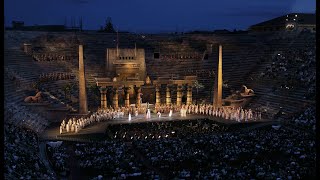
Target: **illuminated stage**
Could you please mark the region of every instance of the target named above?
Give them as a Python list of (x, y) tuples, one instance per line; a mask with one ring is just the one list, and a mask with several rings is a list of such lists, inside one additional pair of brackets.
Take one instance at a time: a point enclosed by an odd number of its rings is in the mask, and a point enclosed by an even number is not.
[(131, 121), (128, 120), (128, 115), (123, 118), (116, 119), (112, 120), (109, 120), (97, 123), (97, 122), (83, 129), (82, 129), (77, 133), (64, 133), (60, 135), (59, 132), (59, 125), (57, 125), (51, 128), (49, 128), (44, 131), (42, 135), (42, 139), (58, 140), (64, 137), (71, 137), (79, 135), (100, 134), (105, 134), (107, 129), (108, 125), (115, 124), (120, 124), (141, 123), (156, 122), (179, 121), (188, 120), (203, 119), (207, 119), (218, 122), (226, 124), (232, 124), (251, 123), (255, 123), (259, 122), (264, 123), (273, 123), (274, 121), (263, 119), (259, 121), (239, 122), (210, 116), (202, 115), (198, 115), (190, 114), (192, 115), (187, 115), (187, 117), (182, 117), (181, 118), (180, 113), (176, 112), (170, 117), (169, 118), (168, 113), (164, 114), (162, 114), (160, 118), (155, 113), (151, 113), (151, 117), (150, 119), (146, 119), (146, 115), (144, 114), (139, 114), (137, 117), (133, 116), (132, 117)]

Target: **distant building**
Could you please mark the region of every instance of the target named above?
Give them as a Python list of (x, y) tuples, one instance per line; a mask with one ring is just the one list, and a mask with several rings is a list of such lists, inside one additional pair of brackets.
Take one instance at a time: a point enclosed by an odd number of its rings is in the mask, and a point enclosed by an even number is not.
[(250, 26), (249, 31), (254, 32), (266, 32), (283, 31), (287, 31), (298, 30), (296, 31), (310, 30), (311, 32), (315, 32), (316, 30), (316, 16), (315, 14), (303, 13), (293, 13), (282, 16), (263, 22)]
[(12, 27), (7, 27), (4, 29), (11, 30), (16, 30), (33, 31), (60, 31), (75, 30), (73, 29), (68, 29), (63, 25), (41, 25), (25, 26), (23, 21), (12, 21)]
[(24, 27), (24, 22), (22, 21), (12, 21), (12, 28), (15, 29), (20, 29)]

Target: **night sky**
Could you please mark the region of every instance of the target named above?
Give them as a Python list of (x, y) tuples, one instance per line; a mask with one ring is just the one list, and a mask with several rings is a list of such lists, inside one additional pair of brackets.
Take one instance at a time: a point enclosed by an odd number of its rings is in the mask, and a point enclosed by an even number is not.
[(115, 27), (121, 31), (142, 32), (159, 32), (201, 30), (227, 29), (231, 30), (236, 29), (246, 29), (251, 25), (283, 15), (296, 12), (305, 13), (315, 13), (316, 0), (223, 0), (219, 1), (213, 0), (5, 0), (4, 5), (6, 26), (11, 26), (11, 20), (25, 21), (25, 25), (32, 25), (37, 24), (41, 25), (50, 24), (64, 24), (67, 20), (67, 25), (71, 26), (71, 17), (77, 19), (82, 16), (84, 29), (89, 29), (93, 30), (98, 29), (104, 24), (107, 17), (111, 17)]

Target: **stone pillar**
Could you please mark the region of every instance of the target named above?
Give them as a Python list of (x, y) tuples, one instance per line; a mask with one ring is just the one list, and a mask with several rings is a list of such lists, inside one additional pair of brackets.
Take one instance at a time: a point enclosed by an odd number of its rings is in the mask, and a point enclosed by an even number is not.
[(113, 108), (118, 108), (118, 88), (116, 88), (118, 87), (114, 88), (113, 101)]
[(124, 89), (125, 93), (125, 107), (130, 107), (130, 100), (129, 87), (125, 87), (125, 91)]
[(171, 98), (170, 89), (168, 85), (166, 87), (166, 105), (171, 105)]
[(177, 103), (176, 101), (177, 106), (181, 106), (182, 104), (182, 86), (181, 85), (177, 85)]
[(136, 98), (136, 106), (139, 107), (141, 106), (141, 87), (136, 87), (136, 93), (137, 91)]
[(101, 98), (101, 108), (105, 108), (103, 109), (107, 108), (107, 95), (106, 97), (107, 93), (107, 89), (105, 88), (100, 88)]
[(217, 104), (217, 91), (218, 87), (217, 89), (218, 85), (218, 81), (217, 74), (215, 74), (214, 81), (214, 85), (213, 100), (213, 106), (215, 106), (216, 108)]
[(187, 92), (187, 105), (193, 104), (192, 103), (192, 86), (190, 85), (188, 85)]
[(217, 96), (217, 106), (220, 107), (222, 106), (222, 87), (223, 83), (222, 74), (222, 45), (219, 45), (219, 55), (218, 70), (218, 81)]
[(79, 114), (87, 114), (88, 112), (87, 98), (86, 89), (85, 72), (84, 62), (83, 57), (83, 45), (79, 45)]
[(158, 85), (156, 85), (156, 106), (160, 105), (161, 103), (160, 97), (161, 99), (160, 94), (160, 89)]

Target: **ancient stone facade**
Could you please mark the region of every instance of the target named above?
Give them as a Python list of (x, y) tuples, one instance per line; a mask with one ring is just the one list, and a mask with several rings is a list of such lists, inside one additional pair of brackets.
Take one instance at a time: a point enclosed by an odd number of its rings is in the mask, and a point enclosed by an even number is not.
[(119, 81), (134, 80), (140, 80), (144, 81), (146, 77), (145, 53), (144, 49), (124, 49), (112, 48), (108, 48), (106, 51), (106, 58), (105, 69), (108, 74), (106, 76), (117, 77), (118, 82)]

